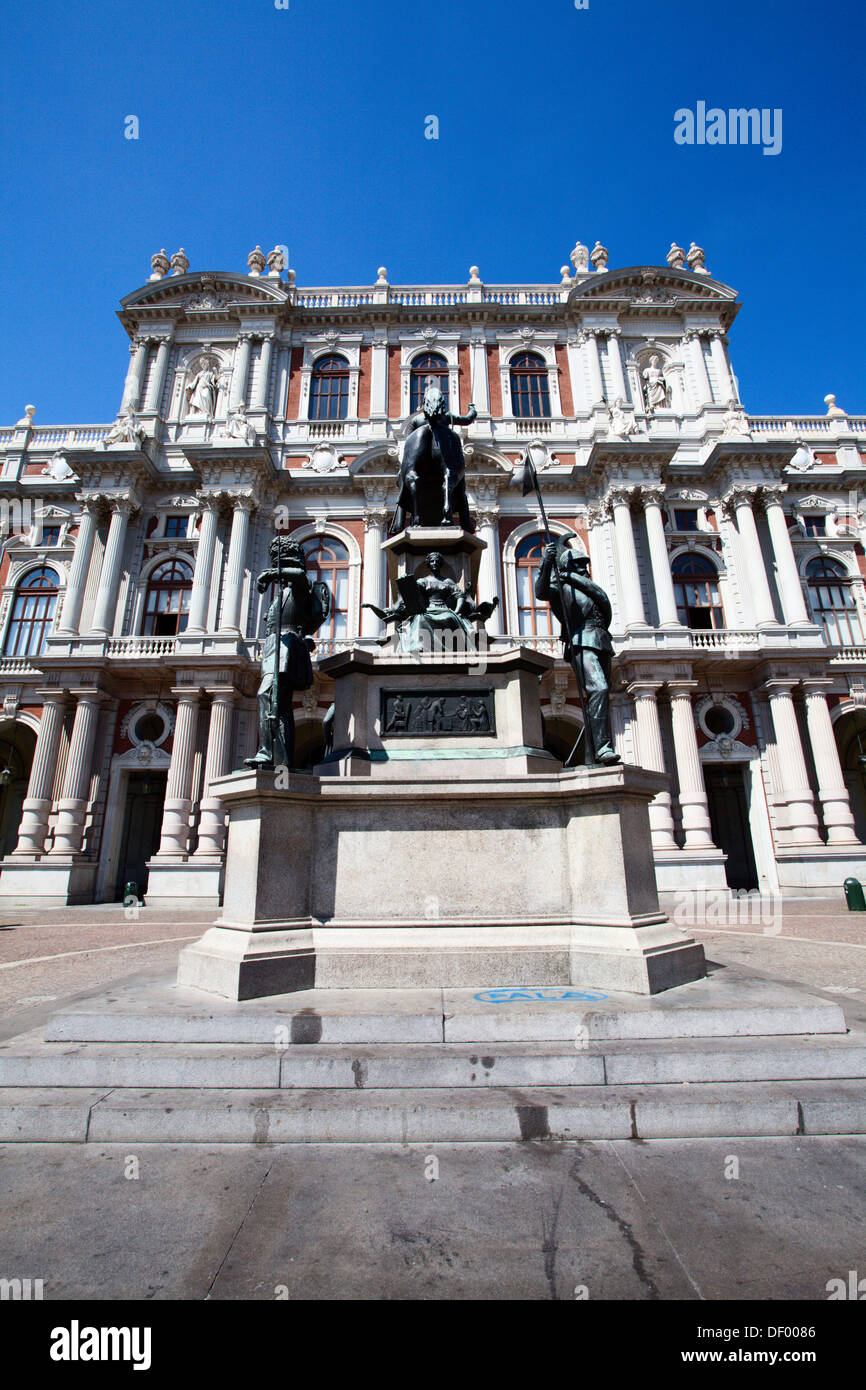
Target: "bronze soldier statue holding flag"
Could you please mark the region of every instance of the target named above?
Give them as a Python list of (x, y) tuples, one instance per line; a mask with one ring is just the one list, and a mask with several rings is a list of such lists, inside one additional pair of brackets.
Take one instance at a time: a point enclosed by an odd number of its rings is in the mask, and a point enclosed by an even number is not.
[[(621, 760), (613, 747), (609, 713), (609, 699), (613, 649), (609, 628), (612, 612), (608, 595), (590, 577), (590, 558), (572, 550), (569, 543), (574, 538), (574, 533), (552, 539), (536, 471), (528, 451), (515, 471), (513, 482), (521, 484), (524, 497), (534, 490), (539, 504), (546, 543), (535, 586), (536, 597), (549, 603), (552, 611), (559, 621), (565, 657), (575, 674), (584, 725), (586, 766), (617, 764)], [(569, 766), (575, 750), (564, 764)]]

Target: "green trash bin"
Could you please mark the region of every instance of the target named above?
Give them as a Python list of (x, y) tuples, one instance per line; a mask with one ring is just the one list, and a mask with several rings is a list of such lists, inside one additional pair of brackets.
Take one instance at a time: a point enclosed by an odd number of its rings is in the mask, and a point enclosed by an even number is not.
[(862, 884), (856, 878), (850, 877), (844, 881), (844, 890), (849, 911), (866, 911), (866, 901)]

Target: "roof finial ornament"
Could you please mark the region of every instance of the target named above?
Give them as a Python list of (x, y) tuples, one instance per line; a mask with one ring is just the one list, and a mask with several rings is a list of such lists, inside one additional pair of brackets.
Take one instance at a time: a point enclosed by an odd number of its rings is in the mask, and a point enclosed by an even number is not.
[(264, 254), (260, 245), (256, 245), (254, 249), (249, 255), (247, 260), (250, 276), (260, 276), (263, 272), (267, 262)]
[(600, 273), (607, 271), (608, 265), (609, 253), (607, 249), (597, 240), (593, 249), (590, 255), (590, 259), (595, 271)]
[(186, 255), (183, 246), (171, 257), (171, 266), (173, 275), (181, 275), (186, 274), (189, 268), (189, 261)]
[(578, 240), (573, 250), (570, 255), (570, 259), (574, 267), (575, 274), (584, 274), (588, 273), (588, 268), (589, 252), (587, 247)]
[(170, 262), (164, 247), (158, 253), (154, 254), (151, 258), (152, 273), (149, 278), (150, 281), (159, 280), (168, 274), (170, 267)]
[(474, 286), (478, 286), (482, 284), (480, 277), (480, 271), (478, 265), (474, 265), (470, 267), (468, 284)]
[(692, 241), (686, 259), (690, 270), (695, 273), (705, 274), (709, 274), (705, 264), (705, 252)]
[(824, 398), (824, 402), (827, 407), (827, 416), (830, 418), (847, 418), (846, 412), (841, 408), (836, 405), (836, 398), (835, 394), (827, 394)]
[(285, 248), (281, 246), (275, 246), (272, 251), (267, 254), (267, 262), (269, 274), (269, 278), (280, 278), (286, 266), (287, 257)]
[(685, 268), (686, 250), (672, 241), (671, 246), (666, 258), (670, 268), (674, 270), (681, 270)]

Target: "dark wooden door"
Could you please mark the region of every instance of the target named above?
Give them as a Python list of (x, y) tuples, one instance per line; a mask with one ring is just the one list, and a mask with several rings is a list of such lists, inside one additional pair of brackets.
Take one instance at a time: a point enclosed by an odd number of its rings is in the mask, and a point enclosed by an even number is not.
[(739, 766), (721, 766), (705, 765), (703, 770), (708, 799), (713, 841), (727, 854), (726, 877), (729, 888), (752, 890), (758, 888), (758, 877), (755, 863), (743, 767)]
[(120, 867), (115, 893), (116, 900), (123, 900), (125, 884), (133, 880), (138, 886), (139, 897), (143, 895), (147, 885), (148, 872), (145, 866), (155, 853), (159, 844), (167, 776), (164, 771), (156, 773), (132, 772), (128, 779), (121, 846)]

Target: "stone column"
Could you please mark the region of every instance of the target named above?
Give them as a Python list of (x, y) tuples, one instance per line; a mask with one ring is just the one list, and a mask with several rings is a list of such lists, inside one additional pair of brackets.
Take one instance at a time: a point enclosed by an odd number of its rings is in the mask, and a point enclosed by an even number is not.
[(171, 341), (169, 337), (163, 336), (158, 339), (158, 348), (156, 360), (150, 378), (144, 408), (145, 412), (159, 413), (169, 356)]
[(140, 402), (142, 384), (150, 339), (142, 336), (136, 336), (130, 344), (129, 349), (131, 356), (123, 391), (120, 409), (122, 413), (129, 405), (138, 410)]
[(723, 341), (723, 333), (719, 330), (712, 330), (710, 338), (710, 348), (720, 392), (721, 402), (725, 404), (735, 404), (735, 393)]
[(808, 733), (818, 780), (818, 794), (822, 804), (823, 818), (827, 831), (829, 844), (860, 844), (855, 832), (854, 822), (825, 692), (832, 682), (828, 680), (804, 681)]
[(197, 633), (206, 631), (218, 516), (218, 499), (205, 496), (199, 499), (204, 503), (200, 525), (190, 605), (187, 633)]
[[(640, 766), (660, 772), (668, 772), (665, 766), (657, 701), (657, 693), (663, 683), (650, 681), (634, 681), (628, 687), (628, 693), (634, 700), (635, 718), (636, 750)], [(649, 811), (653, 848), (657, 850), (674, 850), (678, 848), (674, 834), (671, 795), (669, 788), (658, 793), (650, 804)]]
[(620, 330), (609, 330), (607, 340), (607, 356), (611, 371), (613, 390), (613, 401), (620, 397), (624, 403), (628, 403), (629, 397), (623, 367), (620, 345)]
[(85, 589), (91, 561), (96, 527), (94, 505), (85, 501), (80, 517), (79, 528), (75, 543), (71, 568), (57, 631), (59, 635), (78, 635), (79, 625)]
[(674, 587), (665, 533), (664, 516), (662, 506), (664, 497), (663, 490), (658, 488), (641, 488), (641, 494), (646, 520), (653, 581), (658, 611), (659, 628), (682, 628), (678, 615)]
[(691, 691), (697, 686), (697, 681), (681, 680), (669, 683), (671, 701), (673, 736), (679, 791), (679, 796), (686, 849), (714, 848), (707, 798), (698, 749), (691, 695)]
[(109, 636), (113, 629), (115, 618), (124, 547), (128, 522), (134, 506), (130, 499), (112, 499), (111, 519), (91, 626), (91, 630), (98, 635)]
[(471, 398), (480, 415), (489, 414), (490, 409), (487, 350), (485, 335), (475, 333), (470, 337), (470, 366)]
[(790, 680), (774, 679), (766, 683), (775, 734), (777, 756), (776, 763), (781, 783), (777, 796), (777, 804), (785, 808), (787, 824), (780, 826), (788, 845), (812, 845), (821, 843), (812, 792), (809, 785), (808, 776), (792, 694), (792, 684)]
[[(388, 511), (384, 504), (369, 504), (364, 513), (365, 532), (364, 543), (362, 579), (362, 603), (372, 603), (381, 608), (385, 607), (384, 563), (381, 545), (385, 537), (385, 529), (388, 517)], [(382, 620), (369, 609), (361, 607), (361, 636), (375, 638), (382, 634), (384, 626)]]
[(238, 345), (236, 350), (231, 379), (228, 404), (229, 410), (233, 410), (242, 404), (246, 405), (246, 393), (249, 368), (252, 335), (248, 333), (243, 333), (238, 335)]
[(103, 696), (97, 692), (88, 692), (78, 695), (72, 735), (61, 795), (58, 805), (58, 817), (51, 855), (66, 855), (79, 853), (82, 847), (85, 819), (87, 810), (95, 740)]
[(614, 519), (619, 576), (622, 589), (622, 614), (625, 631), (647, 626), (643, 605), (630, 505), (632, 488), (614, 487), (608, 495)]
[(173, 690), (178, 700), (171, 758), (168, 774), (160, 843), (157, 855), (161, 858), (165, 856), (175, 857), (187, 855), (189, 845), (191, 802), (190, 794), (200, 695), (199, 689)]
[(786, 519), (781, 504), (782, 489), (765, 489), (764, 494), (765, 508), (777, 567), (780, 595), (786, 623), (795, 626), (812, 625), (807, 610)]
[(206, 763), (204, 775), (204, 794), (200, 803), (199, 837), (196, 856), (221, 856), (225, 848), (226, 830), (226, 814), (221, 800), (210, 792), (211, 782), (230, 771), (231, 746), (230, 741), (235, 694), (233, 690), (213, 692), (208, 735)]
[(757, 627), (778, 626), (771, 595), (753, 511), (754, 488), (743, 486), (732, 488), (722, 504), (735, 514), (742, 553), (746, 568), (747, 587), (750, 594)]
[(685, 333), (684, 338), (692, 362), (693, 374), (697, 395), (696, 405), (698, 410), (713, 402), (712, 389), (703, 355), (701, 340), (699, 335), (693, 331)]
[(251, 409), (258, 410), (263, 410), (267, 408), (268, 390), (272, 350), (273, 335), (264, 335), (262, 339), (262, 347), (254, 395), (251, 404)]
[(604, 404), (604, 388), (599, 357), (597, 337), (595, 330), (583, 330), (577, 339), (583, 348), (589, 371), (591, 403), (592, 407)]
[(252, 497), (231, 497), (233, 512), (229, 550), (225, 574), (220, 631), (240, 635), (240, 614), (250, 518), (254, 505)]
[(39, 732), (20, 825), (18, 842), (14, 854), (19, 855), (38, 855), (44, 852), (49, 819), (52, 803), (52, 793), (56, 771), (60, 738), (66, 705), (65, 697), (56, 695), (45, 696)]
[(487, 547), (481, 554), (477, 587), (477, 600), (483, 602), (498, 598), (499, 604), (484, 627), (491, 637), (503, 633), (503, 604), (499, 536), (499, 521), (500, 509), (497, 503), (492, 501), (478, 501), (476, 505), (477, 535), (479, 539), (484, 541)]

